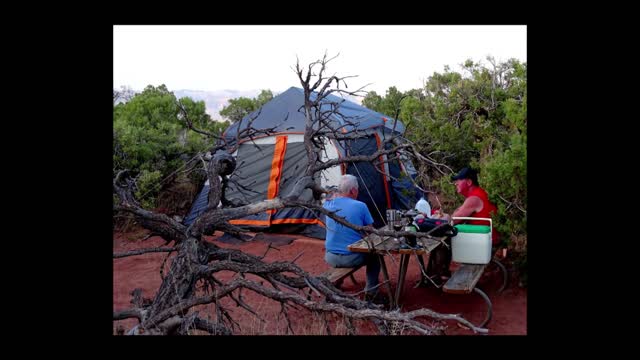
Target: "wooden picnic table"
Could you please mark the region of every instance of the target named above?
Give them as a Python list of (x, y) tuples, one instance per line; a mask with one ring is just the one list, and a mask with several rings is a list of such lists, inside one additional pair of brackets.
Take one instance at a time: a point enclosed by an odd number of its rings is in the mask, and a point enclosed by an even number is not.
[[(373, 233), (347, 247), (351, 252), (375, 253), (379, 258), (386, 286), (389, 294), (390, 304), (392, 308), (398, 307), (404, 286), (410, 255), (415, 254), (419, 262), (422, 273), (426, 273), (426, 268), (422, 255), (430, 253), (440, 245), (448, 237), (427, 237), (417, 238), (417, 244), (421, 245), (414, 248), (402, 248), (400, 242), (392, 236), (381, 236)], [(443, 292), (454, 294), (467, 294), (474, 292), (480, 295), (487, 305), (487, 314), (478, 327), (485, 327), (492, 318), (492, 303), (488, 296), (480, 289), (476, 285), (488, 264), (474, 264), (460, 263), (459, 267), (442, 287)], [(390, 254), (400, 254), (401, 258), (395, 296), (392, 296), (392, 291), (385, 262), (383, 257)], [(508, 271), (496, 258), (490, 261), (496, 264), (501, 270), (503, 274), (503, 282), (498, 292), (502, 292), (508, 283)], [(379, 230), (387, 230), (386, 226)]]
[[(373, 233), (348, 246), (348, 250), (354, 252), (370, 253), (372, 252), (378, 255), (385, 283), (389, 294), (390, 304), (392, 308), (398, 307), (400, 298), (403, 290), (410, 257), (412, 254), (416, 255), (423, 272), (426, 271), (424, 261), (422, 255), (429, 253), (439, 246), (447, 237), (417, 237), (416, 242), (418, 246), (411, 248), (402, 248), (400, 243), (395, 237), (389, 236), (381, 236)], [(391, 254), (401, 254), (398, 278), (395, 295), (392, 297), (393, 292), (390, 285), (388, 273), (384, 259), (384, 256)], [(388, 229), (385, 227), (380, 230)]]

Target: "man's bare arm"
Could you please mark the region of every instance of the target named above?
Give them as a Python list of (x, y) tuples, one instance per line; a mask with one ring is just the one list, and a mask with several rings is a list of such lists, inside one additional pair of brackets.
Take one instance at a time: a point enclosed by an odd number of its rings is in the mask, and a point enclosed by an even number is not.
[(482, 200), (476, 196), (471, 196), (466, 198), (463, 204), (453, 212), (452, 217), (467, 217), (471, 215), (475, 212), (478, 212), (482, 210), (483, 206)]

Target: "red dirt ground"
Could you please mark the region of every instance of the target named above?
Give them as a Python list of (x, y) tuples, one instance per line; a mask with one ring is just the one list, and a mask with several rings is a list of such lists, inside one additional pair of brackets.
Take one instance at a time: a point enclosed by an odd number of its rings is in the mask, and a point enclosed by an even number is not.
[[(486, 314), (486, 305), (477, 294), (461, 295), (446, 294), (435, 288), (413, 288), (420, 276), (417, 263), (413, 257), (410, 262), (402, 300), (402, 311), (426, 308), (442, 313), (459, 314), (477, 325)], [(160, 268), (167, 253), (151, 253), (113, 260), (113, 310), (118, 311), (130, 308), (131, 290), (141, 288), (145, 298), (152, 298), (161, 283)], [(481, 278), (479, 285), (487, 294), (493, 303), (493, 317), (487, 327), (490, 335), (527, 335), (527, 291), (517, 286), (515, 281), (501, 294), (497, 294), (497, 278)], [(286, 321), (280, 313), (280, 304), (245, 290), (242, 299), (254, 308), (265, 322), (229, 301), (224, 303), (231, 312), (231, 316), (240, 324), (241, 329), (236, 329), (236, 333), (251, 335), (269, 335), (286, 334)], [(329, 266), (323, 261), (324, 241), (295, 235), (277, 235), (290, 237), (295, 240), (290, 245), (276, 246), (268, 250), (265, 260), (269, 262), (291, 260), (302, 253), (295, 263), (312, 274), (319, 274), (327, 270)], [(295, 334), (327, 334), (322, 317), (303, 311), (288, 311)], [(157, 236), (143, 241), (134, 240), (142, 235), (114, 233), (114, 253), (149, 247), (161, 247), (165, 242)], [(233, 247), (254, 255), (264, 255), (269, 245), (263, 241), (251, 241), (237, 246), (218, 242), (214, 236), (207, 239), (222, 247)], [(363, 289), (365, 277), (364, 268), (354, 274), (359, 284), (355, 286), (349, 278), (345, 280), (342, 289), (349, 293), (357, 293)], [(397, 282), (399, 258), (386, 256), (386, 262), (393, 287)], [(472, 331), (458, 326), (453, 322), (446, 322), (446, 335), (474, 335)], [(345, 334), (344, 322), (332, 315), (330, 334)], [(356, 323), (358, 334), (375, 334), (375, 328), (367, 323)], [(114, 322), (114, 333), (117, 326), (122, 326), (127, 330), (138, 323), (134, 318)], [(206, 313), (212, 314), (213, 305), (205, 305), (200, 308), (200, 316), (207, 317)], [(165, 265), (165, 275), (170, 265), (171, 256)], [(230, 278), (230, 273), (219, 276), (226, 280)]]

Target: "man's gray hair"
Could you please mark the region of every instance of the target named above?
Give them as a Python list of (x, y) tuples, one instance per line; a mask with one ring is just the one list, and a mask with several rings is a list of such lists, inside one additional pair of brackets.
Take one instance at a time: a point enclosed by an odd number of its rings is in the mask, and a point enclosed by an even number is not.
[(346, 193), (350, 192), (352, 188), (358, 189), (358, 183), (357, 178), (353, 175), (348, 174), (342, 176), (338, 187), (338, 191), (343, 194)]

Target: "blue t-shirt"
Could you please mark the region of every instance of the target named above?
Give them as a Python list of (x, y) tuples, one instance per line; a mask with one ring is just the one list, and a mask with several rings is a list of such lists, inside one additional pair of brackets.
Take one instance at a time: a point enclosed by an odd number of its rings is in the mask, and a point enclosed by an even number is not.
[[(330, 200), (326, 200), (323, 207), (330, 211), (337, 211), (336, 215), (344, 217), (346, 221), (359, 226), (364, 226), (373, 224), (373, 220), (368, 208), (363, 202), (346, 197), (339, 197)], [(347, 250), (347, 246), (361, 239), (364, 236), (356, 231), (339, 223), (327, 216), (325, 221), (326, 229), (326, 236), (325, 247), (327, 251), (337, 254), (352, 254)]]

